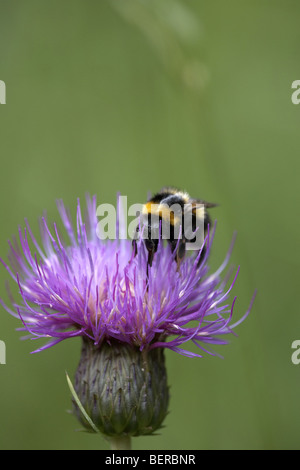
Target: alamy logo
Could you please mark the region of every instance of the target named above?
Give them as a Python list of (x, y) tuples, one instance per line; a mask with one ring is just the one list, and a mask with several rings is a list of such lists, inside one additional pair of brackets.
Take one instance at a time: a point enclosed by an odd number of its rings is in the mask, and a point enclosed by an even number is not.
[[(170, 206), (162, 204), (151, 204), (151, 211), (144, 212), (144, 205), (139, 203), (134, 204), (128, 207), (127, 202), (127, 196), (120, 196), (117, 210), (112, 204), (102, 204), (97, 207), (96, 215), (99, 220), (96, 231), (99, 239), (103, 240), (108, 239), (113, 240), (117, 238), (122, 239), (136, 239), (136, 237), (155, 240), (156, 239), (169, 240), (172, 226), (172, 236), (175, 240), (182, 239), (183, 235), (186, 240), (185, 250), (200, 250), (205, 238), (204, 229), (204, 204), (184, 204), (183, 208), (180, 204), (174, 204)], [(195, 226), (194, 213), (195, 210), (199, 211), (198, 214), (202, 215), (197, 221), (197, 226)], [(118, 227), (117, 220), (124, 222)], [(132, 218), (129, 224), (127, 217)]]
[(293, 92), (291, 97), (292, 103), (296, 105), (300, 103), (300, 80), (294, 80), (291, 87), (292, 89), (296, 89), (297, 90)]
[(292, 354), (291, 359), (293, 364), (298, 365), (300, 364), (300, 340), (294, 340), (291, 346), (291, 348), (295, 350)]
[(6, 347), (5, 342), (0, 340), (0, 364), (6, 364)]
[(4, 81), (0, 80), (0, 104), (6, 104), (6, 86)]

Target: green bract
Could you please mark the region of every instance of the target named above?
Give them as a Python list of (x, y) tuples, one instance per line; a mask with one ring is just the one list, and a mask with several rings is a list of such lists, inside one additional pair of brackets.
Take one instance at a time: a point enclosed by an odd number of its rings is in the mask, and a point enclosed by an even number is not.
[[(103, 343), (100, 348), (95, 346), (93, 342), (84, 338), (82, 348), (81, 358), (76, 372), (74, 388), (85, 411), (99, 431), (108, 436), (120, 436), (124, 435), (133, 436), (151, 434), (161, 426), (168, 409), (169, 394), (163, 349), (159, 348), (149, 351), (145, 350), (141, 351), (136, 347), (115, 341), (110, 344)], [(90, 432), (94, 430), (84, 417), (77, 403), (73, 400), (74, 410), (79, 420)]]

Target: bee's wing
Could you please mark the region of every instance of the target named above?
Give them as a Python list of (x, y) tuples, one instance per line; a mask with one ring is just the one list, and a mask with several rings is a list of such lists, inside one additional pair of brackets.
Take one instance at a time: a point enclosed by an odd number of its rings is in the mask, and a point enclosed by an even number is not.
[(208, 202), (200, 199), (191, 199), (190, 201), (194, 209), (198, 205), (204, 205), (206, 209), (207, 208), (211, 208), (216, 207), (220, 204)]

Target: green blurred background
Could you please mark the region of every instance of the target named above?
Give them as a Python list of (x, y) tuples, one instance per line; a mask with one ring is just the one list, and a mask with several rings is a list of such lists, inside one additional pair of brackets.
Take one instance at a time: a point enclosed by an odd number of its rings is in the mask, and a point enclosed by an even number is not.
[[(114, 203), (117, 190), (128, 197), (129, 203), (144, 202), (148, 190), (155, 191), (165, 184), (177, 185), (195, 196), (219, 203), (212, 215), (219, 222), (210, 264), (215, 267), (222, 261), (234, 231), (239, 232), (231, 261), (242, 268), (234, 291), (238, 297), (235, 308), (236, 320), (246, 311), (255, 287), (258, 293), (251, 315), (237, 330), (238, 338), (232, 337), (229, 345), (216, 349), (225, 359), (208, 356), (202, 359), (191, 359), (166, 351), (171, 393), (170, 411), (160, 435), (133, 439), (133, 449), (280, 449), (299, 448), (299, 387), (300, 367), (291, 363), (291, 343), (300, 337), (300, 323), (298, 303), (299, 257), (298, 184), (300, 107), (291, 103), (291, 83), (300, 78), (299, 27), (300, 3), (295, 0), (208, 1), (200, 0), (137, 0), (73, 1), (0, 0), (0, 79), (6, 81), (7, 103), (0, 111), (1, 199), (0, 257), (7, 258), (8, 242), (26, 216), (36, 233), (38, 218), (46, 208), (50, 220), (58, 220), (55, 200), (60, 197), (71, 207), (88, 192), (97, 195), (98, 201)], [(0, 339), (6, 342), (7, 364), (0, 366), (0, 449), (108, 449), (107, 443), (98, 436), (75, 431), (81, 426), (67, 411), (70, 407), (70, 396), (65, 377), (65, 370), (72, 377), (79, 359), (80, 339), (69, 340), (39, 354), (30, 355), (38, 342), (20, 341), (19, 322), (0, 308)], [(3, 267), (0, 271), (0, 294), (6, 301), (5, 280), (9, 277)]]

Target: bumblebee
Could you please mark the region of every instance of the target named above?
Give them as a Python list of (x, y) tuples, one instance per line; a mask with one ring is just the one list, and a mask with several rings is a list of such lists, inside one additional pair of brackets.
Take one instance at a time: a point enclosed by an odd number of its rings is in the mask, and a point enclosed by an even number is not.
[(137, 255), (137, 240), (142, 237), (148, 252), (148, 266), (151, 266), (160, 239), (166, 239), (170, 245), (172, 252), (175, 253), (178, 269), (187, 249), (185, 248), (198, 250), (198, 252), (202, 249), (198, 264), (200, 264), (205, 254), (205, 247), (202, 247), (211, 219), (206, 209), (217, 206), (216, 204), (197, 199), (191, 198), (189, 194), (172, 187), (163, 187), (159, 192), (152, 197), (143, 205), (140, 223), (137, 227), (133, 240), (133, 247)]

